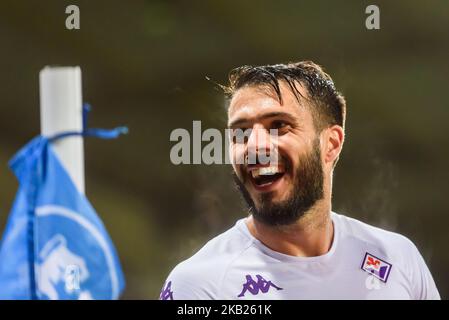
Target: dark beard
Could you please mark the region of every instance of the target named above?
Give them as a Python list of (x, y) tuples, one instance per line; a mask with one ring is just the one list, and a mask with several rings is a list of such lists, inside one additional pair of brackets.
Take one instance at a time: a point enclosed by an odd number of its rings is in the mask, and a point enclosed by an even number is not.
[[(249, 208), (250, 212), (256, 220), (266, 225), (273, 226), (287, 226), (299, 220), (306, 212), (310, 210), (317, 201), (323, 198), (323, 185), (324, 176), (321, 161), (319, 139), (316, 138), (313, 145), (312, 151), (308, 153), (305, 157), (299, 159), (299, 163), (296, 169), (296, 176), (294, 180), (294, 185), (291, 193), (287, 199), (278, 203), (273, 203), (272, 198), (272, 193), (265, 193), (261, 195), (260, 202), (260, 207), (258, 210), (252, 198), (247, 190), (235, 173), (233, 174), (235, 182)], [(292, 167), (286, 162), (286, 172)]]

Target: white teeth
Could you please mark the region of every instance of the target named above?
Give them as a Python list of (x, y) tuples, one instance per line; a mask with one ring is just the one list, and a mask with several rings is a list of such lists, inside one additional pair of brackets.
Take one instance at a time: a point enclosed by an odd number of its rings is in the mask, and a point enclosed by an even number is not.
[(262, 175), (273, 175), (279, 172), (279, 170), (277, 166), (271, 166), (269, 167), (264, 167), (255, 169), (251, 171), (253, 178), (255, 178)]

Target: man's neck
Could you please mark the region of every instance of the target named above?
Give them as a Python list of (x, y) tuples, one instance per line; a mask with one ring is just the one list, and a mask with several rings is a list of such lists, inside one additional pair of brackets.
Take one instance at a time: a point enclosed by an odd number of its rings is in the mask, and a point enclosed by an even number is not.
[(317, 203), (311, 210), (307, 212), (297, 221), (293, 224), (286, 226), (276, 227), (266, 225), (258, 221), (251, 216), (246, 219), (247, 226), (251, 234), (269, 248), (273, 250), (287, 255), (305, 257), (320, 256), (328, 252), (331, 248), (334, 236), (334, 228), (330, 214), (330, 206), (321, 206)]

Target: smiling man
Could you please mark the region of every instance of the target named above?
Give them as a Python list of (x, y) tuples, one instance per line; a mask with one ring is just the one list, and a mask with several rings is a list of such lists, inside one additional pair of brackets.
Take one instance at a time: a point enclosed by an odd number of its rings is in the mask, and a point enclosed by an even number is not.
[[(236, 183), (249, 207), (250, 215), (238, 221), (235, 226), (210, 241), (192, 257), (176, 266), (165, 283), (160, 299), (440, 299), (439, 294), (432, 277), (421, 255), (413, 243), (402, 235), (383, 230), (334, 212), (331, 207), (333, 171), (343, 146), (346, 103), (343, 97), (336, 89), (331, 77), (313, 62), (305, 62), (254, 67), (244, 66), (231, 71), (226, 92), (229, 96), (228, 126), (235, 131), (239, 129), (251, 133), (243, 139), (231, 139), (230, 151), (233, 159), (257, 159), (253, 161), (233, 162), (233, 170)], [(275, 152), (277, 161), (267, 163), (257, 160)], [(273, 129), (277, 134), (273, 138)]]

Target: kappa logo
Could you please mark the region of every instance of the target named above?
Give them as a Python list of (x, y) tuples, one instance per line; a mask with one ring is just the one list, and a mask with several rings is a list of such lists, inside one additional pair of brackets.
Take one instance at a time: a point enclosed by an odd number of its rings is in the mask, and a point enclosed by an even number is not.
[(161, 292), (160, 295), (159, 299), (162, 300), (173, 300), (173, 291), (171, 290), (171, 286), (172, 282), (170, 280), (164, 287)]
[(239, 297), (244, 297), (247, 291), (249, 291), (252, 295), (256, 295), (260, 292), (265, 293), (267, 293), (271, 287), (275, 288), (277, 290), (282, 290), (284, 289), (277, 286), (273, 283), (273, 282), (265, 280), (261, 275), (256, 275), (256, 277), (257, 281), (254, 280), (251, 275), (246, 275), (246, 282), (247, 283), (243, 284), (243, 288), (241, 292), (238, 296)]
[(386, 283), (388, 279), (392, 266), (393, 265), (389, 263), (366, 252), (361, 268), (363, 270), (371, 274), (375, 277)]

